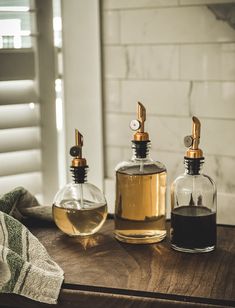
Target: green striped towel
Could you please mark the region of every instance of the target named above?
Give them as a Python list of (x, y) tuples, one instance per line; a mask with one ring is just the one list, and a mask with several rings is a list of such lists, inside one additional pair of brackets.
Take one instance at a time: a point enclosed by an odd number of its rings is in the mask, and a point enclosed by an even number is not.
[(32, 233), (21, 223), (16, 219), (21, 219), (30, 208), (37, 211), (40, 207), (37, 201), (28, 191), (23, 188), (17, 188), (6, 194), (0, 198), (0, 292), (5, 293), (15, 293), (32, 299), (38, 301), (56, 305), (63, 279), (63, 271), (50, 257), (44, 247)]

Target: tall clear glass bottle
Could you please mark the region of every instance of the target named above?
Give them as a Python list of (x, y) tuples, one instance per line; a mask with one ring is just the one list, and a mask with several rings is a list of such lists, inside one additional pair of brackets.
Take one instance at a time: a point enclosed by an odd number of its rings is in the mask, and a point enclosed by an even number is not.
[(133, 120), (130, 125), (132, 129), (137, 131), (132, 142), (133, 155), (132, 160), (119, 163), (116, 168), (116, 192), (115, 215), (115, 236), (119, 241), (136, 244), (154, 243), (163, 240), (166, 235), (165, 221), (166, 203), (166, 168), (162, 163), (153, 161), (149, 154), (150, 146), (150, 142), (148, 133), (144, 131), (144, 123), (146, 119), (146, 114), (145, 107), (140, 103), (138, 103), (138, 120)]
[(188, 148), (188, 149), (184, 158), (185, 169), (185, 173), (176, 178), (171, 187), (171, 245), (173, 249), (184, 252), (196, 253), (199, 252), (209, 252), (215, 249), (216, 245), (216, 186), (212, 179), (207, 175), (201, 173), (202, 166), (204, 162), (204, 159), (202, 150), (198, 148), (200, 136), (200, 121), (195, 117), (193, 117), (193, 127), (192, 136), (185, 136), (185, 144)]

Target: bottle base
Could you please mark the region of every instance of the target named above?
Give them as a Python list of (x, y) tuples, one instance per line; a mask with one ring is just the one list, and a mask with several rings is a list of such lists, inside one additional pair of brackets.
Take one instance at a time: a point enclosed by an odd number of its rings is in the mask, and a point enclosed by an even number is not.
[(171, 248), (172, 248), (177, 251), (188, 253), (205, 253), (214, 251), (216, 247), (215, 245), (202, 248), (190, 248), (180, 247), (174, 244), (171, 244)]
[(131, 234), (128, 232), (129, 234), (127, 235), (126, 235), (121, 232), (115, 231), (114, 233), (115, 237), (117, 240), (125, 243), (136, 244), (150, 244), (160, 242), (166, 237), (166, 231), (150, 232), (148, 233), (147, 234), (145, 230), (145, 234)]

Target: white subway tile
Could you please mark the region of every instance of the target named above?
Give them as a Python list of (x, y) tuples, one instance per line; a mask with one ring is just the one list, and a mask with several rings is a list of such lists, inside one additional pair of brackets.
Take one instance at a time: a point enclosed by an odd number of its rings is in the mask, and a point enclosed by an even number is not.
[(102, 15), (102, 35), (103, 43), (106, 44), (118, 44), (120, 41), (120, 33), (119, 12), (117, 11), (104, 11)]
[(174, 6), (178, 5), (178, 0), (103, 0), (102, 3), (103, 5), (103, 9), (121, 9), (138, 8), (157, 7)]
[(121, 81), (121, 90), (122, 112), (135, 112), (136, 108), (136, 102), (139, 101), (145, 105), (147, 110), (147, 114), (164, 115), (184, 115), (189, 116), (189, 112), (188, 95), (190, 86), (190, 82), (180, 82), (172, 81), (174, 82), (160, 81)]
[(203, 44), (195, 45), (184, 45), (180, 47), (180, 74), (182, 79), (207, 80), (235, 80), (235, 44)]
[(175, 45), (168, 45), (166, 46), (131, 46), (127, 47), (127, 62), (128, 70), (127, 74), (128, 78), (147, 79), (179, 79), (179, 46)]
[[(152, 147), (154, 150), (171, 151), (180, 151), (184, 150), (183, 139), (185, 135), (191, 133), (191, 118), (182, 118), (150, 116), (147, 115), (147, 120), (145, 126), (146, 131), (148, 132), (152, 141)], [(136, 118), (135, 109), (135, 104), (133, 109), (134, 113), (129, 115), (119, 114), (107, 114), (106, 117), (105, 133), (106, 137), (106, 144), (109, 146), (118, 146), (127, 147), (131, 146), (131, 141), (133, 137), (134, 132), (130, 131), (129, 124), (131, 120)]]
[(221, 193), (231, 193), (235, 194), (235, 179), (234, 175), (235, 165), (235, 157), (219, 156), (215, 155), (211, 156), (212, 155), (205, 155), (205, 163), (203, 168), (203, 172), (211, 177), (215, 182), (217, 186), (217, 191)]
[(191, 130), (191, 118), (183, 118), (155, 116), (149, 116), (147, 120), (148, 125), (148, 129), (150, 136), (151, 141), (152, 139), (152, 148), (157, 151), (159, 150), (164, 151), (177, 151), (179, 152), (184, 150), (185, 148), (183, 144), (183, 140), (184, 136), (190, 133), (189, 129)]
[(118, 163), (122, 161), (122, 148), (120, 147), (112, 147), (108, 146), (106, 147), (105, 164), (106, 172), (106, 177), (110, 178), (114, 178), (115, 176), (115, 168)]
[(130, 121), (134, 118), (135, 114), (131, 115), (111, 114), (107, 114), (106, 117), (105, 133), (106, 137), (106, 145), (111, 146), (123, 146), (123, 147), (131, 145), (131, 143), (133, 132), (130, 130), (129, 125)]
[[(181, 151), (185, 149), (183, 144), (183, 140), (184, 136), (191, 134), (192, 121), (191, 118), (160, 117), (150, 116), (148, 119), (148, 127), (152, 140), (153, 148), (158, 150), (158, 149), (166, 151)], [(231, 120), (200, 119), (202, 124), (201, 133), (201, 141), (200, 145), (203, 151), (207, 154), (221, 155), (228, 156), (235, 156), (235, 145), (234, 141), (235, 121)]]
[(231, 44), (222, 44), (221, 59), (221, 76), (220, 80), (235, 80), (235, 43)]
[(133, 10), (121, 11), (121, 42), (126, 44), (163, 43), (203, 42), (230, 42), (235, 40), (235, 32), (228, 24), (222, 21), (218, 21), (213, 14), (206, 6), (199, 6), (197, 7), (178, 7), (172, 8)]
[(235, 121), (231, 120), (226, 120), (206, 119), (201, 119), (202, 124), (201, 139), (201, 147), (205, 153), (218, 155), (222, 155), (235, 156), (235, 146), (234, 139), (235, 125)]
[(234, 207), (235, 201), (235, 194), (227, 194), (219, 193), (217, 197), (217, 223), (222, 224), (235, 225), (235, 205)]
[(104, 93), (105, 107), (105, 111), (109, 112), (110, 111), (121, 111), (120, 91), (120, 81), (116, 80), (112, 80), (106, 79), (104, 85)]
[[(191, 134), (192, 120), (188, 117), (184, 117), (156, 116), (148, 115), (146, 123), (146, 129), (149, 133), (152, 144), (152, 148), (155, 150), (183, 152), (185, 149), (183, 142), (183, 138), (187, 135)], [(205, 154), (228, 156), (235, 156), (235, 149), (234, 136), (233, 132), (235, 132), (235, 121), (231, 120), (200, 119), (202, 124), (201, 135), (201, 141), (200, 145)], [(129, 124), (132, 119), (135, 118), (135, 114), (129, 115), (108, 114), (106, 117), (106, 138), (107, 145), (120, 146), (128, 146), (132, 138), (132, 134), (129, 128)]]
[(104, 77), (107, 78), (125, 78), (126, 74), (126, 68), (127, 70), (126, 63), (126, 56), (125, 49), (124, 47), (116, 46), (107, 46), (103, 48), (104, 56)]
[(224, 3), (234, 3), (235, 1), (235, 0), (180, 0), (180, 5), (190, 5), (201, 4), (205, 5), (209, 4)]
[(193, 115), (212, 118), (226, 118), (235, 119), (235, 82), (194, 82), (193, 85), (191, 97), (191, 111)]

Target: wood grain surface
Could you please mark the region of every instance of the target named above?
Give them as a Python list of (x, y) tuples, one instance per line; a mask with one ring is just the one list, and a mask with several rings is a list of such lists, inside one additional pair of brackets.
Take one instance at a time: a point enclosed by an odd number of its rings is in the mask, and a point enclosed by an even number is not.
[(32, 228), (32, 231), (46, 247), (49, 253), (65, 272), (64, 288), (88, 291), (101, 291), (107, 293), (167, 299), (227, 305), (235, 305), (235, 227), (217, 227), (218, 246), (215, 252), (203, 254), (185, 254), (170, 249), (168, 238), (161, 243), (148, 245), (133, 245), (121, 243), (114, 239), (113, 232), (113, 220), (108, 220), (101, 231), (92, 237), (80, 240), (80, 239), (68, 237), (55, 228)]
[[(50, 255), (63, 269), (65, 273), (65, 280), (60, 295), (58, 305), (53, 307), (87, 307), (128, 307), (161, 307), (235, 307), (235, 227), (217, 227), (218, 241), (218, 246), (215, 252), (204, 254), (187, 254), (174, 251), (170, 247), (168, 238), (161, 243), (148, 245), (130, 245), (118, 242), (113, 235), (113, 220), (108, 220), (100, 232), (92, 237), (81, 239), (68, 237), (59, 231), (54, 225), (40, 226), (36, 223), (31, 224), (31, 230), (45, 246)], [(15, 295), (0, 294), (0, 307), (49, 307), (49, 305), (40, 304)]]

